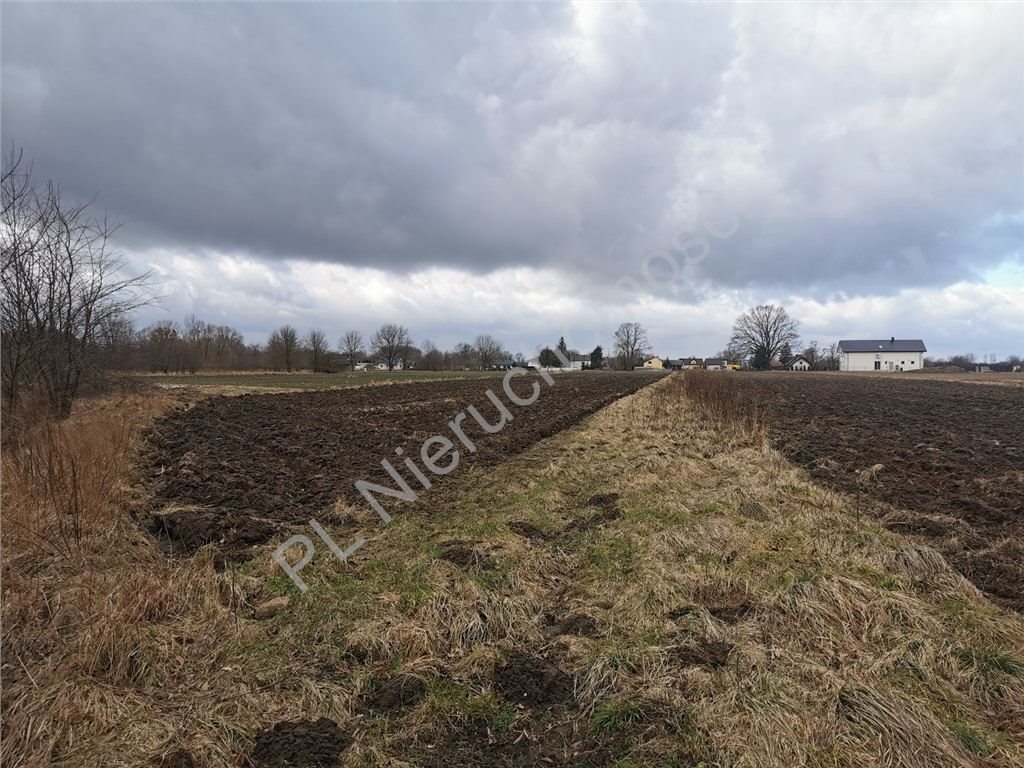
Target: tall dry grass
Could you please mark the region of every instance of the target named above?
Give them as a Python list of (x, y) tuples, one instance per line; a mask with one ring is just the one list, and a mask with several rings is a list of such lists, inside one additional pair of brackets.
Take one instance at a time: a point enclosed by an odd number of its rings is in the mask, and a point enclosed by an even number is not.
[(0, 522), (3, 536), (2, 562), (3, 736), (0, 759), (4, 765), (85, 765), (91, 759), (74, 750), (84, 734), (98, 735), (133, 709), (129, 691), (163, 682), (166, 666), (160, 663), (159, 636), (148, 634), (147, 627), (170, 617), (195, 612), (214, 588), (195, 572), (185, 572), (164, 560), (130, 519), (132, 466), (140, 429), (171, 404), (170, 398), (153, 394), (134, 394), (81, 401), (67, 421), (24, 421), (3, 441)]
[(725, 372), (688, 371), (683, 374), (681, 385), (684, 394), (699, 407), (704, 417), (718, 430), (737, 432), (753, 437), (762, 438), (766, 436), (768, 424), (768, 407), (765, 395), (756, 389), (738, 386), (733, 374)]
[(2, 462), (4, 481), (2, 492), (5, 541), (8, 556), (16, 560), (43, 554), (72, 558), (82, 545), (87, 532), (115, 513), (122, 499), (123, 488), (120, 482), (128, 468), (132, 418), (127, 411), (110, 417), (80, 419), (67, 423), (45, 419), (17, 431), (4, 445)]

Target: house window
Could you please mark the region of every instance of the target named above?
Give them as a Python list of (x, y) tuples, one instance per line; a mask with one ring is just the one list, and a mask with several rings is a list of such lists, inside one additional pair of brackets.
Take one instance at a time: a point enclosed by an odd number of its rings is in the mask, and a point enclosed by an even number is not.
[(874, 370), (880, 370), (881, 368), (881, 362), (877, 360), (874, 363)]

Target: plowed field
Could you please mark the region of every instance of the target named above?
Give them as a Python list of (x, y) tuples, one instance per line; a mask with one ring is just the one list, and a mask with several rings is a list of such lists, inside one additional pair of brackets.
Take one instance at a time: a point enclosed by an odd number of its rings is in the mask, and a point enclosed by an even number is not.
[[(159, 420), (150, 433), (144, 461), (158, 506), (175, 505), (189, 508), (152, 518), (152, 531), (178, 552), (192, 552), (207, 542), (219, 542), (225, 550), (238, 550), (274, 537), (282, 523), (302, 522), (326, 513), (338, 498), (366, 505), (353, 483), (360, 480), (396, 487), (380, 464), (387, 458), (419, 493), (423, 489), (401, 462), (411, 456), (420, 466), (420, 447), (425, 439), (438, 434), (452, 440), (460, 451), (460, 467), (442, 480), (456, 480), (468, 465), (490, 466), (573, 424), (604, 406), (658, 379), (658, 375), (631, 373), (558, 374), (550, 386), (538, 377), (514, 378), (511, 388), (520, 398), (528, 398), (536, 381), (541, 393), (532, 405), (515, 406), (503, 391), (501, 379), (428, 382), (345, 390), (210, 398)], [(489, 435), (469, 415), (461, 425), (476, 449), (470, 451), (454, 437), (448, 422), (472, 405), (489, 424), (496, 425), (502, 417), (485, 393), (491, 389), (513, 416), (505, 427)], [(443, 478), (430, 476), (436, 486)]]
[(737, 376), (742, 385), (760, 388), (769, 395), (773, 440), (790, 459), (808, 469), (817, 481), (876, 503), (875, 509), (889, 528), (922, 538), (945, 554), (947, 559), (982, 590), (1019, 610), (1024, 609), (1024, 393), (1018, 388), (881, 377), (775, 373)]

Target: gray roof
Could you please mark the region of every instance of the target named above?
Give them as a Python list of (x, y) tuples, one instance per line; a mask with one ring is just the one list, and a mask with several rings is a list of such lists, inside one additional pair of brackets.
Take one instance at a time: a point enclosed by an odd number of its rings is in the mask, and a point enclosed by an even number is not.
[(924, 342), (919, 339), (896, 339), (892, 338), (888, 340), (839, 340), (839, 347), (844, 352), (927, 352)]

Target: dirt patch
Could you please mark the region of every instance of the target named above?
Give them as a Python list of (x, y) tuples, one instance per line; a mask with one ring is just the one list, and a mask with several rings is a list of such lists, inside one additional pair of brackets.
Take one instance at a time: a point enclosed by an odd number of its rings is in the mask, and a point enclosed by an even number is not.
[(257, 735), (255, 744), (247, 764), (253, 768), (337, 768), (340, 754), (352, 743), (351, 737), (341, 730), (336, 722), (326, 718), (314, 721), (280, 722), (272, 728)]
[(594, 618), (588, 615), (580, 613), (570, 615), (560, 620), (549, 616), (547, 625), (544, 630), (544, 635), (549, 638), (564, 635), (573, 635), (587, 637), (596, 637), (599, 633), (598, 627)]
[(494, 678), (497, 689), (512, 703), (524, 705), (531, 708), (548, 708), (558, 706), (566, 702), (573, 693), (573, 678), (552, 662), (542, 657), (527, 655), (515, 652), (495, 670)]
[(995, 386), (985, 387), (908, 377), (787, 374), (773, 373), (736, 377), (737, 385), (757, 390), (772, 403), (771, 413), (786, 414), (771, 425), (772, 440), (789, 459), (806, 468), (818, 483), (855, 495), (862, 508), (880, 516), (890, 529), (918, 538), (939, 551), (968, 578), (1003, 604), (1024, 611), (1024, 562), (1004, 555), (1000, 542), (1024, 540), (1024, 388)]
[(673, 657), (684, 666), (701, 666), (713, 669), (723, 668), (728, 662), (728, 658), (734, 647), (729, 643), (703, 639), (675, 647), (672, 652)]
[[(501, 393), (490, 381), (459, 380), (410, 383), (401, 386), (210, 398), (158, 420), (148, 434), (141, 465), (151, 480), (156, 504), (198, 507), (204, 511), (202, 518), (182, 527), (178, 539), (165, 524), (164, 535), (180, 550), (191, 552), (206, 543), (226, 539), (268, 541), (277, 533), (271, 525), (247, 530), (240, 520), (259, 518), (274, 524), (304, 524), (312, 516), (322, 521), (331, 520), (331, 509), (338, 498), (365, 507), (366, 501), (353, 485), (359, 480), (396, 487), (380, 462), (388, 458), (419, 495), (423, 487), (394, 455), (398, 447), (406, 457), (419, 457), (423, 440), (448, 431), (447, 422), (472, 404), (491, 425), (500, 418), (485, 394), (487, 389)], [(541, 382), (541, 397), (529, 407), (508, 406), (515, 418), (496, 434), (488, 434), (469, 416), (461, 423), (467, 437), (473, 442), (477, 451), (460, 450), (460, 465), (491, 466), (569, 427), (608, 404), (653, 382), (660, 377), (596, 372), (556, 377), (553, 387)], [(431, 476), (435, 488), (449, 486), (466, 474), (460, 470), (447, 477)], [(405, 512), (413, 504), (383, 498), (384, 507)], [(529, 395), (533, 381), (516, 380), (512, 386), (523, 396)]]
[(606, 523), (614, 521), (622, 516), (622, 511), (618, 504), (619, 494), (615, 493), (595, 494), (588, 498), (587, 507), (597, 508), (599, 511), (587, 517), (575, 519), (564, 528), (563, 535), (587, 532), (599, 527)]
[(177, 509), (168, 513), (150, 516), (144, 526), (157, 540), (164, 552), (170, 555), (190, 554), (209, 544), (216, 544), (222, 552), (240, 555), (237, 559), (244, 559), (243, 552), (253, 545), (268, 540), (279, 530), (278, 526), (269, 521), (257, 518), (253, 510), (244, 510), (238, 513), (224, 515), (217, 512), (191, 509)]
[(196, 768), (197, 764), (190, 752), (184, 749), (177, 749), (170, 753), (154, 758), (153, 765), (157, 768)]
[(734, 624), (746, 618), (749, 614), (753, 612), (755, 606), (747, 600), (738, 600), (706, 605), (705, 607), (712, 616), (721, 621), (728, 624)]
[(360, 711), (370, 715), (378, 715), (391, 714), (416, 705), (426, 697), (426, 684), (419, 678), (412, 675), (399, 675), (385, 682), (364, 696), (360, 703)]
[(447, 542), (442, 545), (442, 549), (439, 558), (464, 569), (475, 568), (482, 571), (493, 571), (496, 565), (490, 555), (462, 542)]
[(684, 613), (691, 612), (700, 606), (716, 619), (728, 624), (735, 624), (748, 616), (755, 608), (748, 593), (740, 589), (727, 585), (711, 583), (705, 585), (698, 589), (695, 596), (696, 604), (682, 608), (677, 612), (670, 613), (670, 618), (678, 618)]
[(547, 539), (547, 534), (537, 526), (527, 521), (512, 521), (507, 524), (510, 530), (525, 538), (536, 541), (543, 541)]
[(587, 503), (588, 506), (596, 507), (604, 511), (609, 520), (621, 516), (621, 510), (618, 505), (618, 502), (620, 497), (618, 493), (606, 493), (604, 494), (595, 494), (588, 498)]

